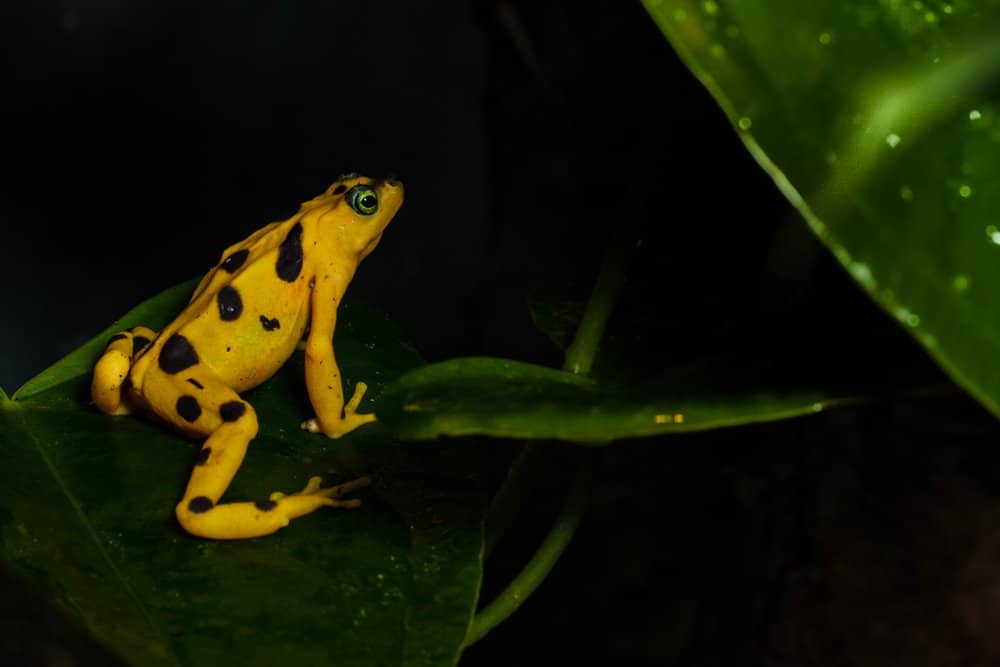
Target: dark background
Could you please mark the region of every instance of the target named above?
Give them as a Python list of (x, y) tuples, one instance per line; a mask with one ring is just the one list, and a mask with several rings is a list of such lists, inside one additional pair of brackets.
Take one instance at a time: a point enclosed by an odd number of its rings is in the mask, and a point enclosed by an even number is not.
[[(428, 360), (490, 353), (558, 366), (562, 355), (531, 323), (526, 299), (539, 290), (584, 296), (617, 229), (639, 219), (641, 236), (618, 318), (655, 325), (654, 345), (635, 353), (651, 365), (685, 359), (781, 337), (790, 364), (841, 355), (883, 357), (887, 347), (916, 367), (926, 359), (853, 285), (815, 241), (744, 149), (721, 112), (683, 66), (637, 2), (394, 2), (255, 5), (235, 9), (213, 2), (100, 6), (44, 1), (0, 8), (3, 97), (0, 122), (7, 173), (0, 181), (0, 259), (5, 269), (0, 385), (10, 392), (146, 297), (206, 270), (225, 247), (268, 221), (288, 215), (342, 172), (395, 173), (407, 184), (407, 203), (352, 285), (352, 292), (391, 314)], [(1000, 661), (1000, 644), (992, 637), (1000, 601), (996, 425), (981, 409), (955, 390), (900, 397), (785, 423), (616, 444), (605, 453), (591, 511), (562, 563), (519, 613), (466, 653), (464, 664), (678, 664), (883, 665), (991, 664)], [(30, 664), (104, 664), (99, 651), (51, 618), (12, 585), (5, 599), (1, 657)], [(551, 518), (561, 487), (540, 488), (520, 530), (490, 561), (484, 599), (495, 593), (530, 553)]]

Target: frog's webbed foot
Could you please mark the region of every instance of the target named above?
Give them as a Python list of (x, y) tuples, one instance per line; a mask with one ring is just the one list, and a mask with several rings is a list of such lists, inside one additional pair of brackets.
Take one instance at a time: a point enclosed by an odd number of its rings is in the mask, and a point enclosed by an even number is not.
[(354, 393), (349, 401), (343, 407), (343, 417), (325, 428), (321, 427), (316, 417), (301, 423), (301, 428), (313, 433), (323, 433), (331, 438), (338, 438), (365, 424), (376, 421), (376, 416), (372, 413), (362, 414), (356, 413), (357, 409), (367, 390), (366, 382), (356, 382)]
[(366, 475), (354, 480), (330, 487), (325, 488), (321, 486), (321, 478), (317, 476), (311, 477), (306, 486), (300, 491), (290, 494), (275, 492), (270, 495), (269, 500), (275, 502), (283, 499), (300, 498), (309, 499), (321, 506), (345, 508), (360, 508), (361, 502), (358, 498), (341, 500), (342, 496), (370, 485), (371, 479)]

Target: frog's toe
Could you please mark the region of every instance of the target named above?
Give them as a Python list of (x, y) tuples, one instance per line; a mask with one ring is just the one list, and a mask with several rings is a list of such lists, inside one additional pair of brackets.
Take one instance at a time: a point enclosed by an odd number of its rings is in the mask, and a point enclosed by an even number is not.
[(309, 479), (306, 486), (302, 490), (290, 494), (286, 494), (281, 492), (274, 492), (269, 497), (270, 500), (277, 500), (284, 497), (291, 496), (312, 495), (316, 493), (321, 487), (322, 478), (318, 476), (314, 476)]
[(280, 492), (274, 492), (269, 496), (269, 500), (274, 501), (291, 497), (307, 497), (314, 498), (324, 506), (354, 508), (361, 506), (361, 501), (357, 499), (339, 500), (344, 495), (371, 485), (371, 478), (366, 475), (357, 479), (327, 488), (322, 487), (322, 479), (318, 476), (311, 477), (303, 489), (295, 493), (287, 494)]
[[(354, 415), (368, 388), (366, 382), (358, 381), (355, 386), (354, 392), (351, 398), (344, 407), (345, 416), (349, 416)], [(358, 415), (361, 416), (368, 416), (366, 415)]]
[(376, 415), (373, 413), (366, 413), (362, 414), (354, 412), (347, 412), (345, 409), (345, 415), (341, 423), (341, 430), (329, 437), (337, 438), (363, 425), (376, 421)]
[[(309, 493), (316, 495), (334, 499), (337, 499), (344, 495), (365, 487), (370, 486), (371, 480), (370, 476), (364, 475), (354, 480), (330, 487), (326, 488), (320, 488), (318, 481), (316, 487)], [(321, 478), (315, 477), (309, 481), (318, 480)]]

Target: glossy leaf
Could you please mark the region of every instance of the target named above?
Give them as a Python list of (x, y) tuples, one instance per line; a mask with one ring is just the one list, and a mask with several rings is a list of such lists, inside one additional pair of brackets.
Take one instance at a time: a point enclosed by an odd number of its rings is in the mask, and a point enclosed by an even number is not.
[(751, 3), (734, 0), (644, 0), (645, 6), (683, 59), (724, 109), (749, 150), (855, 280), (955, 378), (996, 414), (1000, 414), (1000, 335), (1000, 302), (994, 296), (1000, 281), (1000, 226), (996, 214), (1000, 203), (1000, 112), (1000, 2), (993, 0), (920, 3), (841, 1)]
[[(185, 535), (172, 516), (197, 450), (195, 444), (140, 418), (102, 416), (86, 404), (89, 371), (110, 330), (25, 385), (13, 401), (0, 400), (0, 555), (7, 569), (82, 624), (95, 638), (132, 664), (229, 664), (446, 665), (455, 663), (473, 611), (481, 576), (482, 518), (480, 459), (473, 449), (444, 443), (395, 445), (378, 423), (335, 442), (303, 432), (297, 426), (310, 413), (302, 382), (302, 359), (296, 358), (273, 379), (247, 396), (260, 415), (261, 429), (227, 497), (262, 499), (274, 490), (295, 491), (314, 473), (341, 479), (369, 470), (376, 480), (358, 511), (320, 511), (267, 538), (234, 542), (204, 541)], [(386, 382), (422, 362), (385, 316), (348, 301), (343, 304), (335, 344), (349, 383), (362, 376), (372, 387), (363, 409), (377, 403)], [(161, 323), (185, 300), (191, 284), (168, 291), (128, 314), (114, 329), (137, 323)]]
[(667, 371), (640, 385), (600, 383), (569, 373), (516, 361), (492, 358), (459, 358), (414, 369), (389, 387), (383, 397), (380, 418), (401, 437), (418, 439), (476, 434), (520, 438), (555, 438), (591, 444), (604, 444), (617, 439), (675, 432), (702, 430), (795, 417), (879, 393), (895, 386), (895, 382), (868, 386), (866, 395), (848, 376), (826, 371), (814, 377), (807, 368), (781, 376), (765, 361), (717, 360)]

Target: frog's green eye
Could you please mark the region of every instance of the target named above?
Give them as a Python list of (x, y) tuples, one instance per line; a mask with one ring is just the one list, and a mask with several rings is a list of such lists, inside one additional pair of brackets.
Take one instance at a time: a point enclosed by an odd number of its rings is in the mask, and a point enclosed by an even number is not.
[(356, 185), (347, 193), (346, 198), (348, 205), (359, 214), (369, 216), (375, 213), (378, 208), (378, 200), (375, 190), (369, 186), (365, 185)]

